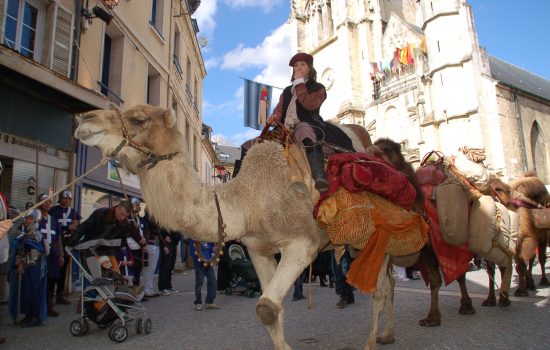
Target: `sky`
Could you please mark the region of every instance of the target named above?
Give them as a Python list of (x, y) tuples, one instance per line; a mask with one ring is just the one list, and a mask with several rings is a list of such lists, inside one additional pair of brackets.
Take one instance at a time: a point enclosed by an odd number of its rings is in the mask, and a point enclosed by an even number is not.
[[(213, 140), (222, 145), (240, 146), (243, 142), (258, 135), (259, 131), (243, 126), (243, 81), (241, 77), (282, 88), (289, 84), (290, 76), (289, 59), (294, 54), (291, 50), (291, 33), (287, 24), (290, 12), (290, 0), (202, 0), (200, 6), (193, 16), (198, 21), (199, 29), (198, 37), (207, 40), (207, 45), (201, 50), (206, 67), (207, 75), (203, 82), (203, 122), (213, 128)], [(550, 80), (550, 47), (548, 37), (549, 32), (547, 24), (550, 11), (550, 0), (530, 0), (522, 2), (515, 0), (468, 0), (473, 10), (474, 20), (480, 45), (491, 55)], [(282, 90), (274, 89), (272, 98), (275, 104)]]

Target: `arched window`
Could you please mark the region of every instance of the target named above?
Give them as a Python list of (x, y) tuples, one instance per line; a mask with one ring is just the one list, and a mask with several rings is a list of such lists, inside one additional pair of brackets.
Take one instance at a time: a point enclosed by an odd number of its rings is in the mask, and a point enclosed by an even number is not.
[(549, 167), (550, 163), (549, 156), (547, 148), (548, 146), (545, 141), (544, 135), (539, 124), (535, 121), (532, 126), (530, 134), (531, 155), (533, 162), (534, 169), (538, 176), (546, 184), (550, 183), (550, 169)]

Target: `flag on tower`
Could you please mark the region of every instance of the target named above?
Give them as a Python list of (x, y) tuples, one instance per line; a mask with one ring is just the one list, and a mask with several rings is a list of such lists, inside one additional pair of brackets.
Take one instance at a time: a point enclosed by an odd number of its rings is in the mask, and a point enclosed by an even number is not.
[(267, 85), (256, 82), (250, 80), (244, 79), (244, 126), (250, 127), (255, 129), (260, 130), (265, 126), (267, 118), (271, 109), (271, 104), (272, 86)]

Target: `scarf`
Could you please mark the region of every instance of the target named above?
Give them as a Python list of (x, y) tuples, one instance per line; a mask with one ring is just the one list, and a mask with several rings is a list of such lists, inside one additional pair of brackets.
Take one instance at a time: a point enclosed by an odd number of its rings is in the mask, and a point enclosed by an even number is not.
[[(298, 119), (296, 107), (297, 98), (295, 88), (295, 87), (294, 83), (291, 89), (292, 97), (290, 102), (287, 108), (285, 119), (285, 123), (284, 124), (286, 128), (293, 130), (298, 123), (300, 123), (300, 120)], [(307, 79), (305, 79), (303, 83), (307, 83)]]

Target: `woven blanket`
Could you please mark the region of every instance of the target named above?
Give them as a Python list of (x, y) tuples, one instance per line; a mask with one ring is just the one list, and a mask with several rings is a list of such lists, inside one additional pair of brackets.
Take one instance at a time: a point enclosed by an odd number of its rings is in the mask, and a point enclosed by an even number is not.
[(375, 291), (378, 274), (385, 254), (397, 256), (406, 255), (417, 252), (426, 244), (428, 227), (419, 214), (410, 211), (375, 194), (367, 192), (355, 193), (350, 192), (342, 187), (322, 203), (319, 209), (317, 219), (320, 226), (327, 229), (328, 237), (334, 245), (349, 244), (362, 251), (352, 264), (348, 274), (348, 282), (364, 292), (371, 293)]

